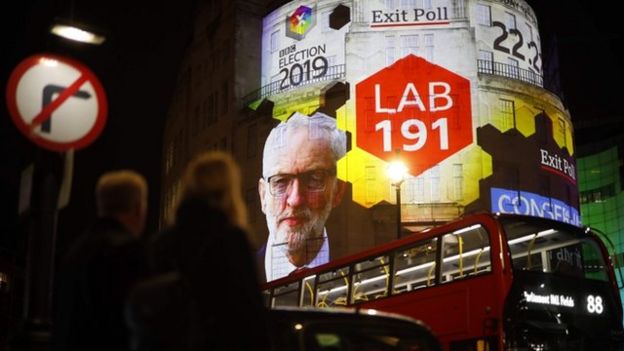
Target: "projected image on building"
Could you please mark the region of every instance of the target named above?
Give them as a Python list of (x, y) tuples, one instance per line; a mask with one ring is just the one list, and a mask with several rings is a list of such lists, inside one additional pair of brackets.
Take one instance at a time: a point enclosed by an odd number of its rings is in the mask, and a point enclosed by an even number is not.
[[(262, 44), (262, 87), (248, 104), (253, 109), (267, 108), (276, 125), (265, 145), (263, 171), (258, 170), (259, 194), (267, 227), (258, 230), (267, 243), (261, 254), (268, 280), (277, 279), (298, 268), (310, 267), (461, 216), (472, 211), (514, 212), (580, 224), (571, 119), (558, 97), (543, 88), (540, 38), (533, 10), (523, 1), (455, 1), (447, 0), (416, 2), (349, 0), (291, 1), (264, 17)], [(399, 205), (387, 170), (389, 163), (399, 159), (406, 165), (409, 174), (401, 184)], [(280, 152), (265, 149), (276, 145), (293, 154), (278, 161)], [(397, 236), (395, 215), (398, 205), (401, 212), (401, 231)], [(290, 128), (291, 121), (305, 128)]]

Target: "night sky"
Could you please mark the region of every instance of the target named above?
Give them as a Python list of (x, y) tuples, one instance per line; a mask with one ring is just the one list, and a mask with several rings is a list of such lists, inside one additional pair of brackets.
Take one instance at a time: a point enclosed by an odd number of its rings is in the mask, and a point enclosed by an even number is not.
[[(608, 7), (605, 3), (579, 0), (534, 0), (529, 2), (536, 12), (540, 28), (543, 50), (555, 38), (557, 44), (564, 104), (569, 108), (575, 127), (576, 144), (580, 145), (601, 140), (608, 136), (624, 133), (621, 88), (624, 77), (624, 58), (622, 53), (623, 37), (624, 32), (619, 14)], [(592, 122), (596, 127), (587, 126)]]
[[(76, 153), (71, 205), (62, 211), (59, 220), (58, 249), (61, 254), (68, 244), (94, 217), (93, 190), (97, 177), (106, 170), (131, 167), (146, 175), (152, 189), (148, 230), (153, 231), (157, 227), (160, 184), (161, 143), (163, 124), (175, 83), (178, 67), (187, 44), (191, 38), (193, 15), (193, 0), (180, 0), (164, 5), (157, 1), (99, 1), (75, 0), (72, 6), (70, 1), (30, 1), (11, 3), (11, 10), (2, 10), (2, 46), (0, 78), (2, 82), (2, 100), (0, 111), (0, 247), (12, 248), (19, 230), (16, 212), (19, 175), (37, 151), (14, 127), (6, 109), (4, 101), (6, 82), (11, 71), (22, 59), (34, 53), (49, 52), (71, 56), (80, 60), (92, 69), (100, 79), (108, 95), (109, 107), (108, 122), (99, 139), (87, 148)], [(578, 0), (529, 0), (537, 14), (544, 53), (555, 37), (559, 53), (560, 75), (565, 103), (570, 110), (574, 122), (583, 127), (577, 130), (577, 144), (604, 137), (608, 133), (621, 132), (620, 86), (623, 77), (622, 54), (616, 53), (622, 45), (622, 25), (616, 17), (619, 13), (605, 7), (595, 7), (600, 3)], [(74, 19), (104, 30), (109, 39), (100, 47), (72, 44), (48, 34), (47, 29), (55, 17), (69, 18), (71, 12)], [(598, 130), (586, 128), (586, 121), (604, 120), (611, 124)]]

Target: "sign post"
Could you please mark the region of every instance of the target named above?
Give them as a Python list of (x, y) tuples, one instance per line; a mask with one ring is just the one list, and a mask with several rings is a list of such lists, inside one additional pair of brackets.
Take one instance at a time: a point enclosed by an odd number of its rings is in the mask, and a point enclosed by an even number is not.
[(29, 56), (19, 63), (10, 76), (7, 87), (6, 98), (8, 109), (14, 124), (23, 135), (44, 150), (38, 150), (32, 172), (32, 191), (29, 191), (30, 200), (24, 202), (32, 204), (28, 208), (32, 222), (28, 235), (27, 272), (24, 305), (24, 321), (22, 329), (16, 340), (17, 349), (50, 349), (51, 313), (58, 211), (69, 202), (73, 164), (73, 151), (87, 146), (94, 141), (104, 128), (107, 114), (107, 101), (103, 88), (96, 76), (86, 66), (70, 58), (47, 54)]

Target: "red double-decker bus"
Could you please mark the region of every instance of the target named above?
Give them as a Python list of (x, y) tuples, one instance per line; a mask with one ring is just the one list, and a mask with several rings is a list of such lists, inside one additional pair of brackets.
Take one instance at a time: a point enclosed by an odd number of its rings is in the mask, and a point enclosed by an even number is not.
[(317, 307), (354, 306), (403, 314), (423, 321), (428, 324), (447, 350), (622, 350), (624, 337), (622, 309), (614, 269), (604, 245), (592, 231), (542, 218), (506, 215), (476, 214), (401, 239), (264, 285), (263, 292), (268, 306), (313, 306)]

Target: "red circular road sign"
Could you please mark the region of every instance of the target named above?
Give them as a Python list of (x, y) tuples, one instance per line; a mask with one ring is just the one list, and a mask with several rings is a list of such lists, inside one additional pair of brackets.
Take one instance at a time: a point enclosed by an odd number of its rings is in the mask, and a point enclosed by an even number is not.
[(29, 57), (20, 62), (11, 75), (8, 82), (6, 97), (9, 112), (17, 128), (28, 138), (41, 147), (55, 151), (61, 151), (84, 148), (97, 138), (105, 125), (108, 107), (105, 93), (101, 84), (93, 72), (83, 64), (75, 60), (61, 56), (46, 54), (37, 54)]
[(356, 126), (357, 146), (370, 153), (387, 161), (394, 159), (398, 149), (412, 176), (416, 176), (472, 143), (473, 137), (470, 86), (470, 81), (442, 67), (410, 54), (391, 65), (380, 70), (356, 85)]

